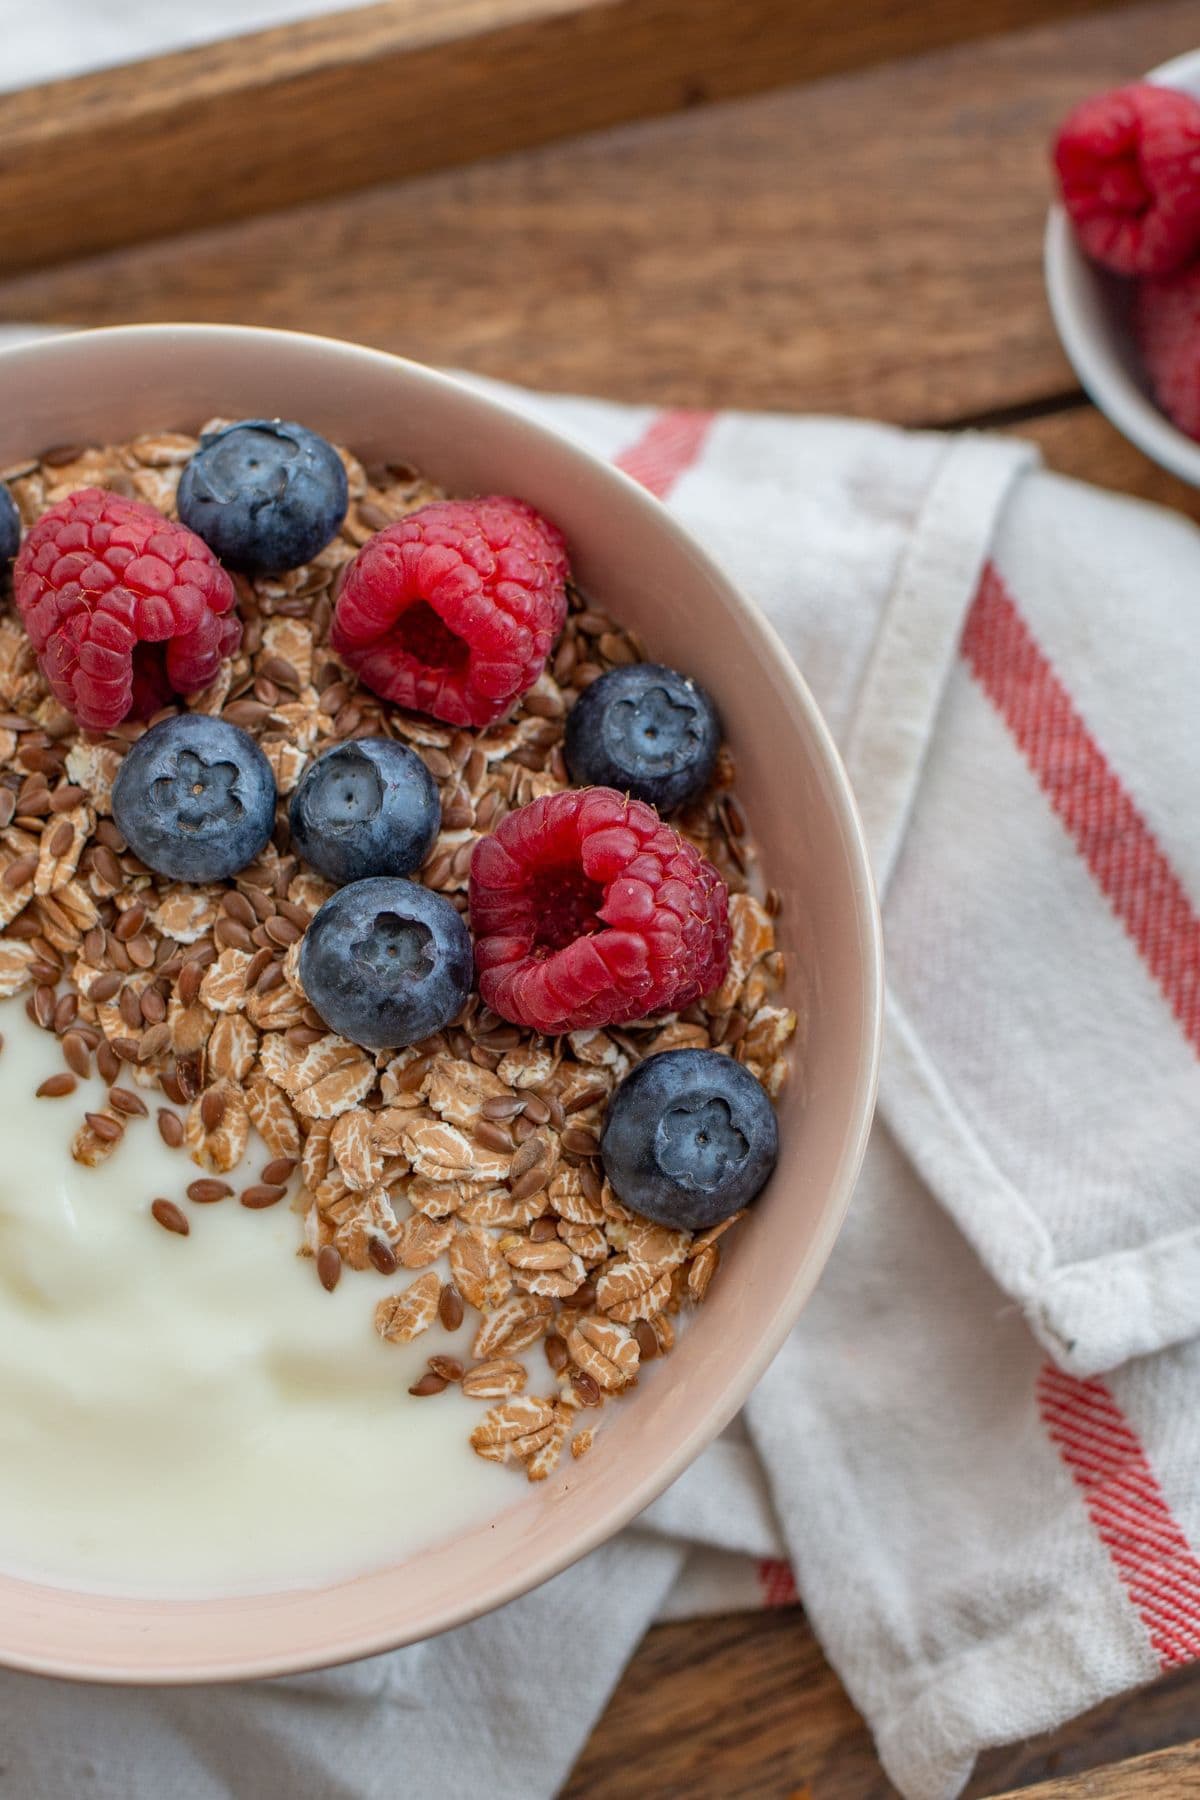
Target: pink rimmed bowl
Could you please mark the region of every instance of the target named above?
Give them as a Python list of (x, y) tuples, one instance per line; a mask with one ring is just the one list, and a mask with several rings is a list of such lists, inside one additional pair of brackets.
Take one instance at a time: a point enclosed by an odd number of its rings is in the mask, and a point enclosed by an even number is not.
[(444, 376), (388, 355), (316, 337), (241, 328), (158, 325), (47, 338), (0, 354), (0, 467), (57, 442), (122, 440), (152, 429), (190, 428), (212, 415), (295, 417), (371, 459), (411, 460), (454, 492), (516, 492), (564, 528), (581, 585), (646, 640), (653, 656), (694, 673), (716, 696), (739, 768), (738, 790), (769, 881), (784, 894), (780, 939), (789, 953), (788, 1000), (802, 1018), (796, 1073), (780, 1099), (781, 1161), (769, 1189), (731, 1242), (722, 1275), (668, 1362), (654, 1366), (635, 1394), (606, 1414), (595, 1452), (532, 1490), (514, 1480), (512, 1503), (488, 1521), (406, 1561), (347, 1580), (262, 1594), (162, 1600), (90, 1594), (0, 1575), (0, 1662), (31, 1671), (120, 1683), (204, 1682), (281, 1674), (356, 1658), (432, 1635), (514, 1598), (602, 1543), (657, 1496), (733, 1416), (790, 1331), (829, 1254), (849, 1201), (872, 1116), (882, 1007), (879, 921), (861, 828), (844, 770), (811, 695), (776, 635), (664, 508), (628, 478), (547, 430)]

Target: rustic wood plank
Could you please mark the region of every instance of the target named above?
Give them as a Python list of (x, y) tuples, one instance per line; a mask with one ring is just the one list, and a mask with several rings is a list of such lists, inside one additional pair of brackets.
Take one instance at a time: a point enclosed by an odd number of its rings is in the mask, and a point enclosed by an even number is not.
[(577, 1764), (559, 1800), (629, 1800), (629, 1796), (688, 1796), (690, 1800), (782, 1800), (808, 1787), (821, 1800), (895, 1800), (895, 1791), (878, 1764), (868, 1733), (822, 1655), (799, 1608), (660, 1626), (650, 1632)]
[(1049, 468), (1105, 487), (1174, 508), (1200, 520), (1200, 491), (1153, 463), (1125, 438), (1094, 406), (1080, 405), (1011, 427), (1011, 433), (1033, 439), (1039, 446)]
[(904, 422), (947, 422), (1068, 392), (1075, 384), (1058, 346), (1041, 291), (1040, 236), (1048, 187), (1045, 144), (1055, 122), (1075, 99), (1200, 39), (1200, 0), (1160, 1), (572, 142), (0, 283), (0, 317), (97, 324), (168, 317), (277, 324), (355, 338), (431, 361), (545, 386), (681, 404), (758, 406), (871, 414)]
[(877, 0), (847, 9), (839, 0), (438, 0), (387, 0), (381, 4), (0, 97), (0, 267), (11, 270), (249, 214), (571, 135), (1012, 27), (1054, 13), (1081, 14), (1113, 0), (936, 0), (902, 8)]
[[(800, 1608), (659, 1626), (650, 1631), (578, 1761), (560, 1800), (628, 1800), (628, 1796), (688, 1795), (691, 1800), (891, 1800), (899, 1797), (878, 1763), (867, 1729), (824, 1659)], [(1104, 1765), (1138, 1769), (1124, 1760), (1193, 1735), (1200, 1706), (1200, 1668), (1192, 1668), (1154, 1686), (1108, 1703), (1054, 1733), (983, 1756), (964, 1798), (972, 1800)], [(1155, 1800), (1190, 1800), (1200, 1789), (1192, 1762), (1193, 1787), (1145, 1789)], [(1124, 1787), (1099, 1788), (1095, 1800), (1109, 1800), (1143, 1791), (1132, 1782)], [(1043, 1800), (1082, 1800), (1079, 1794), (1049, 1788)]]
[[(1200, 1740), (1185, 1746), (1157, 1752), (1112, 1766), (1062, 1780), (1054, 1780), (1020, 1791), (1029, 1800), (1127, 1800), (1135, 1794), (1142, 1800), (1191, 1800), (1200, 1790)], [(1014, 1800), (1011, 1792), (997, 1800)]]

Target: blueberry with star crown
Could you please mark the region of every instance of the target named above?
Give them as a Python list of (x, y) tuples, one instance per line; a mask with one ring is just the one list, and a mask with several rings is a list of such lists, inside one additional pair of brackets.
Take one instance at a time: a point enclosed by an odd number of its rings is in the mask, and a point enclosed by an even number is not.
[(654, 1054), (638, 1064), (617, 1088), (609, 1104), (601, 1139), (601, 1155), (607, 1177), (619, 1199), (631, 1210), (669, 1228), (706, 1229), (733, 1215), (756, 1197), (772, 1171), (779, 1151), (777, 1120), (765, 1089), (744, 1066), (713, 1050), (685, 1049)]
[(177, 506), (180, 519), (208, 544), (226, 566), (252, 575), (277, 574), (301, 566), (319, 553), (341, 528), (348, 506), (348, 480), (338, 452), (327, 440), (302, 425), (279, 419), (247, 419), (202, 436), (199, 448), (184, 469), (178, 486)]
[(710, 696), (693, 680), (663, 665), (638, 664), (615, 667), (586, 688), (568, 715), (563, 755), (575, 784), (609, 787), (655, 806), (661, 814), (671, 813), (700, 796), (712, 776), (720, 743), (720, 726)]
[(370, 1050), (401, 1048), (440, 1030), (458, 1016), (471, 990), (474, 961), (469, 934), (457, 909), (441, 895), (406, 879), (373, 877), (344, 886), (320, 907), (302, 942), (298, 974), (308, 999), (331, 1030)]
[(237, 726), (203, 714), (186, 713), (160, 721), (139, 738), (126, 755), (112, 788), (113, 818), (136, 855), (157, 873), (178, 880), (199, 883), (226, 879), (254, 860), (267, 845), (275, 821), (276, 785), (269, 762), (252, 738)]

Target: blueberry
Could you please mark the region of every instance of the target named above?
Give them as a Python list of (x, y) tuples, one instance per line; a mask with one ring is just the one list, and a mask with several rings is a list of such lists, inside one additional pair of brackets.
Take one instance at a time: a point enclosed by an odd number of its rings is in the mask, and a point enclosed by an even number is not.
[(201, 437), (200, 447), (185, 468), (178, 487), (178, 516), (231, 568), (255, 575), (279, 573), (305, 564), (329, 543), (342, 524), (348, 505), (348, 482), (342, 462), (331, 444), (305, 427), (288, 421), (257, 419), (242, 421)]
[(610, 787), (655, 806), (662, 814), (673, 811), (699, 796), (711, 778), (720, 743), (720, 726), (711, 698), (696, 682), (663, 665), (643, 664), (615, 667), (586, 688), (568, 716), (563, 752), (574, 783)]
[(336, 1032), (370, 1050), (398, 1048), (416, 1042), (443, 1028), (459, 1014), (472, 988), (473, 956), (469, 934), (458, 911), (444, 897), (412, 881), (377, 876), (346, 885), (321, 906), (303, 938), (298, 972), (305, 992), (320, 1016)]
[(628, 1208), (666, 1227), (696, 1230), (713, 1226), (748, 1204), (760, 1191), (774, 1167), (778, 1151), (778, 1126), (767, 1092), (745, 1067), (714, 1051), (683, 1049), (654, 1054), (636, 1066), (617, 1088), (609, 1104), (601, 1141), (601, 1159), (614, 1191)]
[(0, 482), (0, 566), (10, 562), (16, 555), (20, 544), (21, 524), (17, 507), (10, 490)]
[(403, 876), (420, 867), (440, 828), (441, 808), (436, 784), (421, 758), (406, 746), (388, 738), (362, 738), (342, 743), (311, 763), (291, 800), (290, 817), (293, 845), (306, 862), (332, 882), (339, 885), (378, 875)]
[(136, 854), (155, 872), (177, 880), (200, 883), (225, 879), (255, 860), (270, 838), (275, 819), (276, 786), (269, 762), (251, 737), (240, 728), (205, 714), (185, 713), (153, 725), (129, 750), (113, 784), (112, 805), (115, 822)]

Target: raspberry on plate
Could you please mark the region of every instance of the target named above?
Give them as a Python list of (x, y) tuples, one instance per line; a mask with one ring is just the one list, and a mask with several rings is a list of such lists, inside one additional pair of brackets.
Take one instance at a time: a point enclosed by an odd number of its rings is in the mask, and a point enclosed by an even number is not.
[(1164, 412), (1188, 435), (1200, 440), (1200, 264), (1168, 276), (1144, 279), (1138, 286), (1134, 308), (1134, 325), (1144, 364), (1155, 399)]
[(725, 976), (729, 956), (728, 893), (718, 871), (647, 805), (604, 787), (546, 795), (507, 815), (494, 834), (476, 844), (470, 871), (470, 913), (481, 997), (502, 1018), (547, 1035), (635, 1020), (663, 1010), (680, 1008), (717, 987)]
[(230, 578), (201, 539), (146, 504), (98, 488), (85, 488), (52, 506), (29, 531), (14, 564), (13, 597), (51, 690), (84, 729), (97, 732), (112, 728), (132, 713), (147, 716), (176, 694), (187, 694), (205, 687), (240, 643), (241, 623), (232, 612), (236, 595)]
[(364, 545), (351, 565), (335, 607), (330, 643), (366, 685), (388, 700), (459, 726), (483, 727), (496, 721), (536, 682), (565, 620), (567, 562), (562, 534), (524, 502), (506, 497), (435, 502), (382, 529)]
[(1200, 105), (1189, 94), (1141, 82), (1085, 100), (1061, 126), (1053, 151), (1063, 202), (1084, 251), (1103, 266), (1122, 274), (1164, 274), (1182, 266), (1200, 247)]

